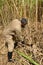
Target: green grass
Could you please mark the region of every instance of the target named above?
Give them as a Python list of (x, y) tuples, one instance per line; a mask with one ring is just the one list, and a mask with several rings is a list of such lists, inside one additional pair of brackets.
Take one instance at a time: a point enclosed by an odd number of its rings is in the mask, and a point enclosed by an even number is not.
[(23, 53), (16, 50), (15, 50), (17, 53), (26, 59), (31, 63), (35, 65), (40, 65), (37, 63), (31, 58)]

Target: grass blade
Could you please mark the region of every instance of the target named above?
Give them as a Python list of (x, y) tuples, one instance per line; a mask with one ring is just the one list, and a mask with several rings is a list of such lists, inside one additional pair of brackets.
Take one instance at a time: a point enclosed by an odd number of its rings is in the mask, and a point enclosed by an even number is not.
[(31, 58), (23, 53), (16, 50), (17, 53), (29, 61), (31, 61), (29, 62), (35, 65), (40, 65), (37, 63)]

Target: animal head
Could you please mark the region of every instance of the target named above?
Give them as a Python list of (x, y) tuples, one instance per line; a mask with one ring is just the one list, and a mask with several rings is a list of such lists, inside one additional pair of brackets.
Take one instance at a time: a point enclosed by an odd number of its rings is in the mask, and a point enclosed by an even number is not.
[(28, 22), (26, 18), (22, 18), (21, 21), (21, 25), (24, 29), (25, 26)]

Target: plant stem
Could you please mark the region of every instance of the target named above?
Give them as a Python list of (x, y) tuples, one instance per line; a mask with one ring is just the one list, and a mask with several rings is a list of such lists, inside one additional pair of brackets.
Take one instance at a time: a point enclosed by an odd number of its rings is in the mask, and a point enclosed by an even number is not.
[(17, 53), (22, 56), (29, 61), (31, 61), (29, 62), (35, 65), (40, 65), (37, 63), (31, 58), (23, 53), (16, 50)]

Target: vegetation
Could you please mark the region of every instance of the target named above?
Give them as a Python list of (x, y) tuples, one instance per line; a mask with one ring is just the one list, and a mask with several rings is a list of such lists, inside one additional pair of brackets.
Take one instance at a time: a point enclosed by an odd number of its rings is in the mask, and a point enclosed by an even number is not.
[(22, 56), (29, 61), (31, 61), (29, 62), (35, 65), (40, 65), (37, 63), (31, 58), (23, 53), (20, 52), (16, 50), (17, 53)]
[[(15, 64), (15, 65), (31, 65), (34, 64), (34, 65), (43, 65), (43, 0), (0, 0), (0, 58), (1, 60), (0, 60), (0, 63), (1, 65), (14, 65)], [(6, 55), (6, 52), (5, 51), (6, 51), (5, 42), (2, 33), (4, 28), (14, 19), (16, 19), (16, 18), (18, 19), (21, 20), (22, 17), (24, 17), (27, 18), (29, 22), (28, 24), (30, 24), (28, 25), (28, 28), (26, 28), (26, 31), (27, 31), (27, 29), (28, 29), (28, 32), (26, 34), (23, 35), (28, 36), (28, 38), (29, 40), (26, 40), (26, 43), (27, 45), (24, 44), (24, 46), (21, 44), (18, 45), (17, 49), (18, 51), (14, 51), (14, 53), (15, 54), (14, 57), (16, 60), (14, 61), (14, 64), (11, 63), (11, 64), (5, 64), (6, 62), (8, 63), (7, 60), (3, 60), (3, 59), (6, 59), (6, 56), (4, 56), (4, 54)], [(21, 52), (24, 52), (24, 54), (22, 53)], [(2, 53), (5, 52), (4, 54)], [(39, 64), (36, 64), (39, 63)], [(5, 50), (3, 51), (3, 50)], [(24, 56), (22, 57), (22, 56)], [(28, 56), (30, 56), (28, 57)], [(23, 57), (25, 57), (23, 58)], [(30, 57), (32, 57), (30, 58)], [(36, 60), (34, 61), (34, 60)], [(36, 63), (36, 62), (38, 62)], [(28, 34), (28, 35), (27, 35)], [(27, 38), (27, 37), (26, 37)], [(2, 52), (1, 51), (2, 51)], [(20, 51), (20, 52), (19, 52)], [(32, 58), (32, 59), (31, 59)], [(29, 61), (28, 60), (29, 60)], [(18, 64), (17, 64), (18, 63)]]
[[(4, 27), (5, 26), (7, 21), (7, 25), (12, 19), (17, 18), (21, 19), (23, 17), (27, 17), (25, 18), (32, 20), (30, 21), (35, 21), (36, 20), (38, 16), (37, 12), (38, 12), (38, 4), (37, 5), (36, 1), (40, 3), (42, 2), (43, 2), (43, 0), (0, 0), (0, 15), (1, 21), (0, 22), (3, 23)], [(40, 5), (41, 5), (42, 4), (40, 4)], [(35, 13), (36, 13), (36, 14), (35, 15)], [(4, 16), (4, 14), (5, 14), (5, 15)], [(36, 11), (36, 10), (37, 10), (37, 11)]]

